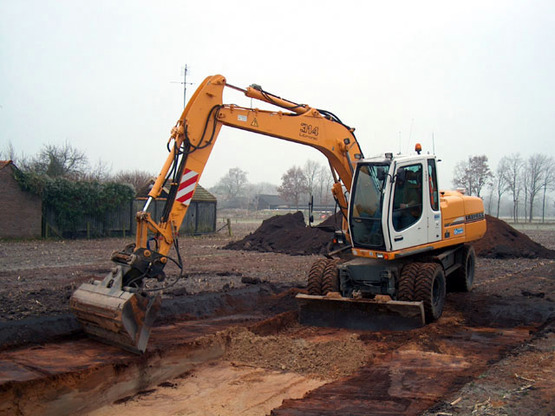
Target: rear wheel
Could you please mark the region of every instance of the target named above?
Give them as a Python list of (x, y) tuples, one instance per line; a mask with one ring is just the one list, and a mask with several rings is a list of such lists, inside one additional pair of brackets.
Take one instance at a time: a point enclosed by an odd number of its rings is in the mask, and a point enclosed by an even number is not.
[(449, 290), (455, 292), (468, 292), (472, 290), (474, 278), (475, 270), (476, 257), (474, 248), (468, 244), (463, 247), (462, 263), (461, 267), (449, 276), (448, 282)]
[(420, 266), (415, 282), (415, 301), (423, 301), (425, 313), (425, 317), (427, 324), (436, 320), (442, 315), (446, 294), (446, 286), (444, 273), (442, 267), (436, 263), (425, 263)]

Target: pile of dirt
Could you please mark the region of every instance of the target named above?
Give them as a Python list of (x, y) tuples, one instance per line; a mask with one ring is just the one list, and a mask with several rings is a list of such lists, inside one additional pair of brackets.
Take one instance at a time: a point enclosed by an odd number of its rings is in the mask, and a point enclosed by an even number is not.
[(487, 231), (483, 238), (476, 242), (474, 246), (477, 255), (481, 257), (502, 259), (511, 258), (540, 258), (555, 259), (555, 250), (551, 250), (533, 241), (529, 237), (515, 229), (505, 222), (494, 217), (486, 215), (487, 227)]
[(285, 335), (265, 336), (259, 336), (243, 328), (235, 328), (229, 336), (225, 356), (227, 360), (279, 371), (290, 371), (318, 378), (329, 379), (350, 375), (364, 364), (367, 358), (367, 352), (363, 343), (355, 333), (327, 340), (309, 341), (303, 338), (292, 338)]
[[(293, 214), (279, 215), (265, 220), (259, 228), (241, 240), (230, 243), (223, 248), (227, 249), (256, 251), (265, 252), (276, 252), (294, 255), (326, 254), (333, 236), (332, 232), (341, 221), (340, 213), (329, 218), (319, 226), (312, 228), (305, 225), (304, 216), (300, 211)], [(537, 243), (502, 220), (486, 215), (487, 229), (485, 236), (474, 244), (477, 255), (481, 257), (502, 259), (511, 258), (542, 258), (555, 259), (555, 250), (551, 250)]]
[(324, 254), (328, 252), (328, 246), (332, 239), (332, 231), (337, 220), (337, 214), (329, 218), (318, 227), (310, 227), (306, 226), (303, 213), (299, 211), (295, 213), (275, 216), (263, 221), (259, 228), (241, 240), (227, 244), (224, 248), (225, 249), (258, 251), (263, 252), (275, 252), (294, 255)]

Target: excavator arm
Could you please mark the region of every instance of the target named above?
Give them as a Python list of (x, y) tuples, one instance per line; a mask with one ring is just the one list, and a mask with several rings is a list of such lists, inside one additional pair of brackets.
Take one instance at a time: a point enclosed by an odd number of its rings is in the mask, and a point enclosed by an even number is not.
[(362, 157), (362, 152), (353, 133), (354, 129), (347, 127), (329, 112), (322, 112), (305, 105), (300, 105), (280, 98), (253, 86), (243, 89), (230, 87), (241, 91), (247, 96), (283, 108), (289, 111), (271, 111), (240, 107), (235, 105), (222, 104), (223, 89), (229, 86), (223, 76), (217, 75), (206, 79), (194, 94), (174, 128), (168, 143), (171, 149), (165, 164), (149, 194), (149, 198), (155, 199), (159, 196), (164, 185), (171, 179), (170, 196), (165, 214), (157, 225), (146, 212), (139, 213), (139, 219), (136, 247), (145, 247), (147, 237), (146, 228), (163, 236), (158, 252), (167, 254), (174, 240), (175, 232), (182, 222), (195, 189), (217, 139), (222, 125), (313, 147), (323, 153), (328, 158), (334, 179), (332, 192), (346, 218), (347, 212), (347, 204), (342, 187), (350, 191), (353, 172), (353, 161)]
[[(133, 351), (142, 352), (146, 349), (151, 327), (160, 307), (161, 297), (144, 290), (143, 283), (146, 278), (156, 278), (161, 281), (165, 278), (163, 270), (169, 259), (183, 268), (178, 246), (178, 231), (184, 219), (196, 188), (223, 125), (313, 147), (325, 155), (329, 162), (334, 180), (332, 192), (343, 214), (347, 219), (347, 203), (343, 188), (350, 192), (355, 160), (364, 157), (351, 128), (345, 125), (332, 113), (289, 101), (269, 93), (254, 85), (244, 89), (227, 84), (224, 76), (216, 75), (205, 79), (195, 92), (172, 131), (167, 144), (169, 153), (160, 173), (149, 193), (149, 197), (142, 211), (137, 213), (137, 231), (135, 243), (111, 255), (116, 267), (101, 281), (83, 284), (72, 296), (70, 306), (87, 332), (103, 341), (111, 342)], [(226, 87), (241, 91), (248, 97), (279, 107), (279, 111), (269, 111), (223, 103), (223, 92)], [(151, 201), (159, 197), (164, 187), (170, 186), (162, 217), (156, 222), (147, 211)], [(176, 249), (176, 259), (172, 259), (169, 255), (172, 246)]]

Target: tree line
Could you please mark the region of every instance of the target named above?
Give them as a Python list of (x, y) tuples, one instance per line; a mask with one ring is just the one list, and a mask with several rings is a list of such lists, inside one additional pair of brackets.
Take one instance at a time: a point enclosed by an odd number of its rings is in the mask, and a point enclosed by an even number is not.
[(232, 168), (220, 179), (216, 185), (208, 189), (224, 203), (231, 201), (242, 201), (244, 209), (251, 203), (257, 195), (264, 194), (277, 195), (283, 200), (298, 208), (313, 197), (315, 205), (330, 205), (334, 203), (330, 190), (333, 182), (330, 168), (312, 160), (307, 160), (303, 166), (292, 165), (282, 176), (280, 185), (275, 185), (265, 182), (255, 184), (248, 182), (248, 173), (239, 167)]
[[(539, 153), (524, 157), (516, 153), (501, 158), (496, 168), (491, 170), (487, 155), (473, 155), (455, 165), (453, 176), (453, 187), (463, 188), (467, 194), (478, 196), (484, 199), (487, 213), (499, 217), (503, 207), (510, 206), (510, 215), (515, 223), (523, 218), (530, 223), (540, 214), (543, 223), (549, 208), (555, 209), (555, 203), (549, 194), (555, 190), (555, 159), (551, 156)], [(0, 159), (11, 159), (26, 176), (25, 183), (29, 188), (44, 186), (44, 180), (66, 179), (74, 182), (106, 184), (113, 183), (130, 185), (135, 191), (141, 188), (154, 176), (150, 173), (140, 170), (121, 171), (111, 175), (111, 168), (101, 161), (91, 164), (85, 153), (66, 142), (62, 145), (45, 144), (35, 156), (17, 156), (12, 145), (0, 151)], [(282, 175), (280, 185), (275, 185), (267, 182), (253, 183), (249, 182), (247, 172), (238, 167), (231, 169), (209, 190), (224, 203), (238, 199), (240, 207), (247, 208), (258, 194), (276, 194), (297, 208), (312, 196), (316, 205), (333, 205), (333, 198), (330, 191), (333, 181), (329, 167), (312, 160), (307, 160), (303, 166), (292, 166)]]
[(112, 174), (110, 166), (100, 160), (94, 164), (89, 159), (84, 152), (67, 142), (61, 145), (45, 144), (37, 154), (28, 156), (22, 154), (18, 155), (11, 143), (4, 149), (0, 151), (0, 159), (13, 161), (21, 172), (30, 175), (52, 179), (63, 178), (77, 182), (91, 182), (106, 183), (110, 182), (131, 185), (136, 191), (146, 184), (152, 177), (151, 173), (141, 170), (132, 170), (122, 171)]
[[(112, 176), (108, 167), (99, 161), (95, 166), (90, 164), (86, 155), (68, 143), (61, 145), (44, 145), (35, 156), (17, 156), (11, 145), (5, 150), (0, 152), (0, 159), (8, 159), (13, 161), (17, 168), (14, 172), (14, 177), (22, 189), (40, 197), (45, 218), (49, 218), (47, 225), (59, 235), (76, 236), (84, 225), (93, 220), (95, 229), (91, 231), (94, 235), (102, 235), (106, 232), (110, 232), (113, 225), (113, 213), (121, 211), (122, 207), (127, 209), (135, 197), (137, 189), (143, 186), (152, 177), (148, 173), (139, 171), (121, 172)], [(89, 230), (87, 225), (87, 235)]]
[(467, 160), (458, 162), (454, 170), (453, 185), (458, 188), (464, 188), (468, 194), (483, 197), (488, 212), (492, 215), (499, 217), (504, 195), (508, 196), (513, 221), (517, 223), (522, 216), (525, 220), (531, 223), (540, 211), (541, 219), (545, 223), (546, 212), (550, 202), (555, 206), (550, 199), (550, 192), (555, 191), (555, 161), (553, 157), (545, 154), (537, 153), (526, 158), (517, 153), (502, 157), (494, 171), (490, 169), (487, 155), (479, 155), (469, 156)]

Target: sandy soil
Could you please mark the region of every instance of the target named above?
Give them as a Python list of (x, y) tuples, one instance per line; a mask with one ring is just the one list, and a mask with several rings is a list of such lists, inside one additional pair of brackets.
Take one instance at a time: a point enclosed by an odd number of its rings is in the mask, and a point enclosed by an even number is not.
[(134, 416), (140, 414), (155, 416), (177, 415), (184, 416), (203, 416), (208, 415), (231, 416), (236, 415), (255, 416), (268, 414), (288, 398), (301, 398), (306, 392), (317, 388), (326, 383), (325, 380), (311, 379), (295, 373), (272, 370), (240, 364), (223, 362), (203, 365), (185, 378), (175, 379), (160, 386), (155, 390), (145, 392), (122, 402), (91, 412), (88, 416)]

